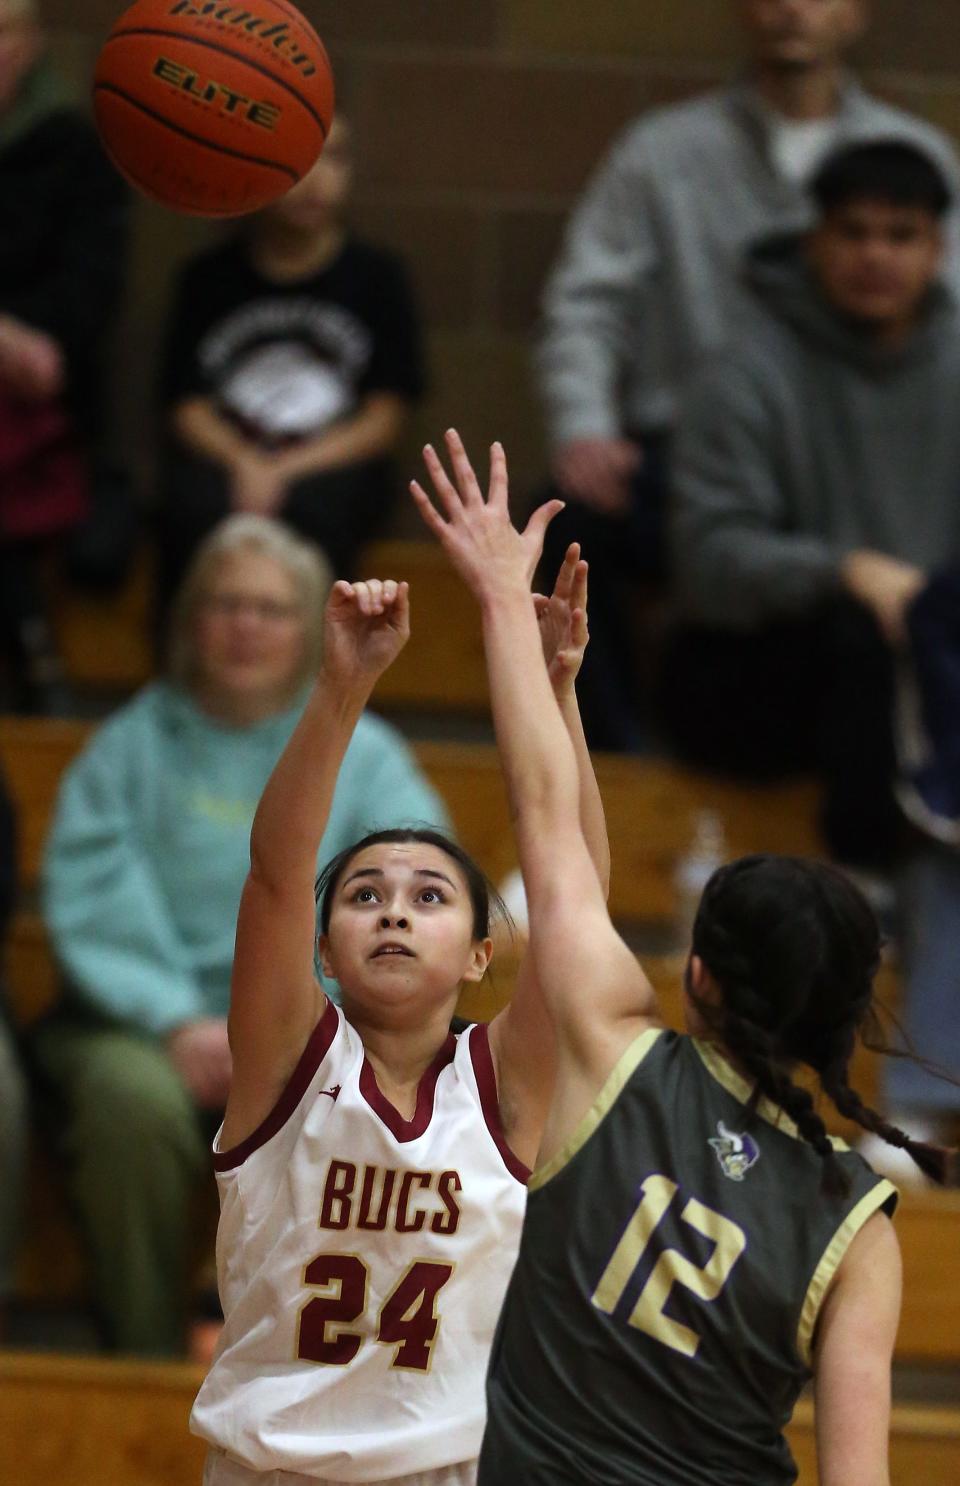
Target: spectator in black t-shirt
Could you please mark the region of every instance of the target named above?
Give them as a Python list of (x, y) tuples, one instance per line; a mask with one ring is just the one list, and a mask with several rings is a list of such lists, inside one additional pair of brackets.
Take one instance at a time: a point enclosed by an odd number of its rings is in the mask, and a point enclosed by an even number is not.
[(324, 548), (338, 576), (350, 576), (359, 549), (380, 529), (396, 495), (390, 459), (410, 406), (422, 392), (420, 330), (406, 274), (397, 258), (354, 237), (345, 224), (353, 173), (351, 126), (338, 115), (323, 153), (311, 172), (281, 200), (256, 216), (225, 244), (190, 261), (182, 274), (170, 323), (162, 387), (167, 436), (159, 517), (163, 597), (170, 596), (199, 540), (227, 513), (238, 510), (279, 517)]

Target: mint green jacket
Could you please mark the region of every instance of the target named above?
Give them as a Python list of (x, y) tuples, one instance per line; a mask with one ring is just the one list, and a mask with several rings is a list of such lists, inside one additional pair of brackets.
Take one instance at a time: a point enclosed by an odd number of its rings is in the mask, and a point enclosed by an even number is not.
[[(304, 701), (261, 724), (239, 729), (214, 724), (183, 692), (161, 682), (147, 688), (103, 725), (64, 776), (46, 849), (43, 876), (43, 911), (55, 952), (74, 994), (103, 1014), (158, 1036), (196, 1018), (226, 1015), (238, 904), (249, 863), (249, 837), (255, 810), (268, 777), (299, 716)], [(318, 867), (371, 829), (412, 824), (450, 828), (446, 811), (397, 732), (375, 716), (362, 716), (340, 771), (327, 830), (318, 853)]]

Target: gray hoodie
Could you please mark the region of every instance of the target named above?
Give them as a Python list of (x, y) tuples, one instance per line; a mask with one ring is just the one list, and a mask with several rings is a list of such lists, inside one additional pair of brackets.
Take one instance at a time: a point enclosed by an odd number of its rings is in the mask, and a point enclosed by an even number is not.
[(883, 350), (828, 304), (807, 266), (801, 237), (761, 244), (750, 257), (747, 278), (758, 304), (727, 350), (705, 367), (692, 387), (677, 438), (671, 527), (678, 599), (687, 617), (723, 628), (749, 629), (771, 618), (798, 615), (837, 585), (839, 559), (856, 548), (867, 547), (928, 569), (960, 557), (960, 319), (953, 298), (939, 285), (932, 291), (918, 326), (902, 350)]

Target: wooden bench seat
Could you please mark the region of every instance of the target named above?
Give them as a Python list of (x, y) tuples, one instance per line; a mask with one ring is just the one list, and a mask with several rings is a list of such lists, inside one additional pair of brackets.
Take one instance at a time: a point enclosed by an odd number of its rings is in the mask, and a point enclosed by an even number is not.
[[(673, 875), (678, 858), (690, 844), (699, 813), (709, 808), (722, 818), (731, 856), (747, 851), (782, 851), (815, 856), (821, 846), (815, 825), (816, 789), (810, 780), (754, 787), (695, 773), (663, 760), (600, 754), (594, 761), (606, 809), (612, 856), (612, 912), (628, 920), (657, 920), (669, 917), (674, 909)], [(36, 885), (45, 840), (62, 773), (90, 737), (93, 725), (83, 721), (7, 717), (0, 718), (0, 757), (19, 813), (21, 882), (28, 891)], [(517, 863), (510, 816), (496, 748), (487, 745), (423, 742), (414, 746), (418, 759), (448, 804), (460, 838), (494, 880), (498, 880)]]
[[(189, 1411), (204, 1374), (193, 1366), (7, 1353), (0, 1353), (0, 1480), (21, 1486), (48, 1486), (52, 1478), (71, 1486), (181, 1486), (199, 1481), (206, 1447), (188, 1431)], [(898, 1404), (894, 1407), (891, 1434), (891, 1486), (955, 1486), (960, 1477), (960, 1408)], [(799, 1468), (799, 1486), (817, 1486), (813, 1407), (805, 1397), (799, 1404), (787, 1434)]]
[[(692, 839), (699, 813), (710, 808), (723, 820), (731, 856), (756, 849), (816, 854), (815, 791), (809, 780), (754, 789), (697, 774), (664, 761), (598, 755), (595, 764), (606, 807), (612, 858), (610, 910), (619, 922), (666, 924), (676, 909), (674, 878), (677, 862)], [(43, 848), (62, 773), (91, 735), (92, 724), (78, 721), (0, 717), (0, 757), (19, 815), (21, 883), (28, 902), (37, 885)], [(415, 750), (424, 769), (449, 806), (459, 837), (496, 883), (517, 864), (507, 799), (496, 750), (485, 745), (419, 743)], [(11, 939), (7, 969), (19, 1017), (29, 1020), (49, 1005), (57, 980), (45, 957), (45, 938), (34, 913), (18, 916)]]

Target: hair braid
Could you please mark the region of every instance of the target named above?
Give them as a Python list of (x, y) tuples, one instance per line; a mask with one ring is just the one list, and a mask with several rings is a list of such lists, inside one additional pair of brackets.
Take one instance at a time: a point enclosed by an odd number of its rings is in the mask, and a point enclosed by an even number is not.
[(938, 1184), (946, 1184), (952, 1161), (950, 1152), (944, 1148), (915, 1140), (903, 1131), (890, 1123), (864, 1102), (858, 1092), (847, 1083), (845, 1070), (828, 1069), (820, 1076), (823, 1087), (841, 1114), (876, 1135), (895, 1148), (905, 1150), (912, 1158), (919, 1169)]
[(913, 1139), (866, 1105), (848, 1083), (848, 1068), (858, 1034), (871, 1049), (908, 1058), (959, 1088), (960, 1082), (917, 1055), (908, 1042), (905, 1050), (880, 1044), (868, 1035), (876, 1024), (874, 982), (882, 946), (878, 922), (867, 902), (845, 874), (834, 867), (798, 858), (759, 855), (741, 858), (715, 871), (704, 891), (693, 930), (692, 955), (698, 957), (715, 983), (720, 996), (694, 995), (689, 977), (688, 990), (707, 1027), (755, 1080), (755, 1100), (764, 1093), (792, 1118), (799, 1133), (824, 1159), (824, 1186), (839, 1189), (847, 1180), (810, 1094), (791, 1080), (790, 1068), (799, 1061), (814, 1070), (839, 1112), (894, 1146), (906, 1150), (926, 1175), (945, 1183), (957, 1154)]
[(823, 1163), (823, 1190), (833, 1195), (846, 1192), (850, 1181), (837, 1161), (834, 1146), (809, 1091), (793, 1081), (778, 1055), (776, 1039), (756, 1023), (741, 1015), (728, 1013), (723, 1020), (722, 1036), (725, 1044), (756, 1082), (751, 1105), (754, 1109), (760, 1096), (764, 1095), (781, 1109), (796, 1126), (800, 1135), (819, 1155)]

